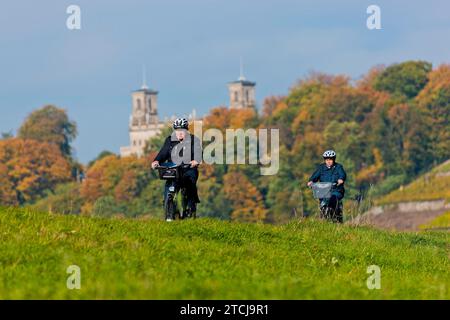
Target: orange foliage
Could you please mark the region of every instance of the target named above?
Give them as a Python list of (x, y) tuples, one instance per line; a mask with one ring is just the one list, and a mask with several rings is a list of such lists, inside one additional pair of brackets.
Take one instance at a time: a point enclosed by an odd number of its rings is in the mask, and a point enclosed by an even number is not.
[(281, 102), (277, 104), (273, 111), (273, 115), (275, 115), (275, 116), (280, 114), (280, 113), (288, 108), (287, 104), (285, 102)]
[(89, 202), (94, 202), (99, 198), (108, 195), (113, 195), (117, 201), (129, 201), (138, 195), (145, 183), (140, 184), (139, 181), (144, 179), (147, 182), (150, 171), (150, 160), (147, 158), (141, 158), (131, 157), (121, 158), (115, 155), (110, 155), (97, 161), (91, 166), (87, 172), (86, 177), (81, 187), (80, 192), (81, 196)]
[(206, 180), (210, 178), (215, 178), (215, 171), (214, 166), (209, 164), (204, 163), (200, 166), (199, 167), (199, 172), (200, 176), (204, 178)]
[(132, 171), (126, 171), (123, 175), (121, 180), (119, 182), (114, 189), (114, 196), (117, 201), (131, 201), (137, 194), (136, 189), (137, 191), (137, 180), (136, 173)]
[(63, 155), (58, 147), (54, 144), (27, 139), (12, 138), (0, 141), (0, 203), (4, 205), (17, 205), (34, 200), (43, 195), (46, 190), (53, 190), (57, 183), (66, 182), (71, 179), (71, 168), (69, 163)]
[(269, 96), (264, 99), (263, 104), (262, 115), (265, 117), (271, 116), (274, 112), (275, 110), (278, 106), (280, 104), (284, 101), (285, 97), (281, 96)]
[(239, 109), (229, 109), (225, 107), (219, 107), (211, 110), (209, 114), (204, 118), (204, 124), (205, 128), (216, 128), (220, 130), (224, 130), (228, 128), (246, 128), (255, 120), (257, 116), (256, 112), (253, 108)]
[(376, 66), (371, 68), (361, 79), (357, 81), (357, 86), (359, 89), (366, 90), (371, 90), (375, 91), (373, 88), (374, 83), (377, 77), (382, 73), (386, 66), (382, 65), (378, 65)]
[(445, 89), (450, 90), (450, 65), (446, 64), (442, 64), (438, 68), (434, 70), (429, 73), (429, 81), (422, 91), (417, 95), (416, 99), (419, 105), (424, 108), (438, 98), (437, 96), (440, 90)]
[(249, 222), (261, 222), (266, 218), (267, 210), (264, 206), (262, 196), (258, 190), (248, 179), (245, 175), (239, 172), (233, 171), (224, 175), (224, 194), (226, 198), (232, 202), (234, 211), (232, 212), (231, 217), (234, 220)]
[(230, 122), (230, 116), (229, 109), (226, 107), (219, 107), (211, 109), (207, 116), (204, 117), (204, 127), (207, 128), (216, 128), (223, 129), (228, 127)]
[(229, 127), (237, 129), (238, 128), (247, 128), (256, 117), (256, 113), (255, 109), (251, 108), (245, 108), (247, 109), (242, 109), (230, 110), (230, 120)]

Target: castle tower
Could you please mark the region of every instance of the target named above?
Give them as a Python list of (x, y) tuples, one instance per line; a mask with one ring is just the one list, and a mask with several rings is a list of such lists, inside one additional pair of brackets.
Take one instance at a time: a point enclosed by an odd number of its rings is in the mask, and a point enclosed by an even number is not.
[(157, 107), (157, 99), (158, 91), (147, 88), (144, 69), (143, 75), (143, 83), (140, 89), (136, 90), (131, 93), (132, 103), (132, 109), (129, 126), (130, 146), (128, 147), (122, 147), (120, 151), (121, 156), (129, 156), (133, 154), (142, 157), (146, 143), (150, 138), (158, 134), (165, 125), (159, 121)]
[(148, 125), (158, 123), (157, 106), (157, 96), (158, 92), (154, 90), (149, 89), (145, 86), (142, 86), (141, 89), (132, 92), (132, 117), (131, 121), (130, 126), (135, 127), (139, 127)]
[(228, 83), (228, 86), (230, 98), (230, 109), (240, 109), (245, 108), (252, 107), (256, 105), (255, 92), (255, 87), (256, 83), (246, 80), (243, 74), (243, 65), (241, 59), (240, 76), (237, 81), (235, 81)]
[(157, 106), (157, 96), (158, 92), (154, 90), (149, 89), (146, 83), (146, 71), (144, 65), (143, 70), (143, 80), (141, 88), (132, 92), (132, 111), (130, 127), (142, 127), (147, 125), (152, 124), (158, 123)]

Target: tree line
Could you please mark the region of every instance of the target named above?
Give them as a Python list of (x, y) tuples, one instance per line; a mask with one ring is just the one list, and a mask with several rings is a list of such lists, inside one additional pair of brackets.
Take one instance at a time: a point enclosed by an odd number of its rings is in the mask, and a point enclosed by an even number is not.
[[(223, 130), (230, 128), (278, 128), (280, 132), (280, 170), (276, 176), (260, 176), (258, 166), (234, 165), (201, 165), (198, 185), (201, 202), (198, 208), (199, 215), (240, 221), (277, 223), (287, 221), (296, 215), (308, 215), (314, 213), (317, 206), (305, 184), (309, 176), (321, 159), (322, 150), (335, 149), (338, 155), (337, 161), (343, 164), (348, 174), (346, 201), (366, 196), (369, 190), (374, 197), (386, 194), (409, 182), (435, 165), (450, 158), (450, 66), (445, 64), (433, 69), (431, 63), (424, 61), (408, 61), (388, 66), (376, 66), (355, 82), (345, 75), (330, 75), (322, 73), (312, 73), (295, 83), (286, 96), (270, 96), (265, 99), (260, 112), (255, 108), (236, 110), (218, 106), (212, 109), (203, 119), (204, 128), (217, 128)], [(122, 158), (106, 150), (85, 166), (73, 159), (71, 144), (77, 133), (76, 124), (68, 118), (66, 111), (54, 106), (45, 106), (29, 115), (15, 136), (5, 133), (0, 141), (0, 201), (2, 205), (28, 205), (40, 210), (87, 215), (135, 217), (139, 216), (162, 217), (163, 183), (150, 168), (151, 161), (170, 132), (169, 126), (158, 136), (146, 142), (144, 157)], [(84, 173), (85, 179), (80, 183), (80, 172)]]

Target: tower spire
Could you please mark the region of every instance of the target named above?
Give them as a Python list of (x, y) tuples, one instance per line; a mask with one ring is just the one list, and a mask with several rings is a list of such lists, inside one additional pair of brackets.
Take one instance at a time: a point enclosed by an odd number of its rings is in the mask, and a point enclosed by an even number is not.
[(142, 84), (141, 89), (148, 89), (146, 77), (146, 67), (144, 63), (142, 70), (142, 75), (143, 79), (141, 80), (143, 80)]
[(241, 55), (240, 60), (240, 75), (238, 79), (240, 81), (244, 81), (246, 80), (244, 76), (243, 67), (243, 59)]

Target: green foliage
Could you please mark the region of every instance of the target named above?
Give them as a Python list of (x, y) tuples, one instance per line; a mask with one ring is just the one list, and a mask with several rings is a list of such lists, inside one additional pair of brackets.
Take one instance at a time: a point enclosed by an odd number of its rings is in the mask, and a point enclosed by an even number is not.
[(448, 171), (448, 162), (447, 162), (440, 166), (439, 166), (430, 172), (419, 177), (411, 183), (392, 192), (378, 199), (377, 204), (381, 205), (386, 204), (402, 202), (417, 201), (438, 200), (445, 199), (450, 201), (450, 171)]
[[(312, 73), (294, 85), (287, 96), (265, 98), (263, 115), (258, 115), (254, 108), (231, 110), (224, 107), (214, 108), (204, 118), (204, 129), (217, 128), (223, 132), (228, 128), (278, 128), (280, 136), (280, 169), (277, 175), (268, 177), (260, 175), (259, 167), (255, 165), (220, 165), (208, 166), (202, 163), (198, 185), (201, 202), (198, 206), (199, 216), (216, 217), (227, 220), (237, 218), (244, 220), (280, 223), (288, 221), (297, 215), (313, 215), (317, 210), (317, 201), (312, 198), (311, 191), (305, 186), (308, 179), (318, 163), (323, 161), (321, 155), (325, 149), (335, 149), (338, 155), (337, 162), (343, 164), (348, 176), (345, 186), (346, 192), (344, 210), (357, 211), (362, 208), (360, 203), (352, 200), (361, 194), (363, 198), (380, 197), (395, 191), (381, 202), (420, 199), (435, 199), (443, 196), (447, 184), (441, 181), (434, 184), (428, 184), (425, 193), (417, 185), (394, 191), (430, 169), (435, 164), (450, 158), (450, 66), (442, 65), (432, 71), (430, 63), (422, 61), (408, 61), (385, 68), (373, 68), (356, 85), (346, 75), (329, 75), (321, 73)], [(86, 179), (79, 189), (84, 202), (81, 213), (88, 214), (94, 208), (100, 210), (95, 204), (98, 199), (106, 197), (100, 201), (101, 205), (129, 217), (145, 216), (162, 217), (163, 181), (159, 181), (149, 166), (154, 157), (173, 130), (168, 124), (160, 134), (150, 139), (146, 145), (144, 158), (119, 158), (107, 152), (101, 153), (89, 166)]]
[(422, 229), (440, 229), (438, 228), (446, 229), (450, 229), (450, 211), (449, 211), (437, 217), (430, 222), (419, 227)]
[(230, 220), (231, 218), (232, 207), (228, 199), (226, 199), (221, 189), (218, 185), (208, 184), (204, 184), (208, 191), (201, 194), (201, 202), (198, 206), (197, 213), (199, 217), (203, 217), (216, 218), (224, 220)]
[[(201, 219), (168, 223), (156, 220), (108, 219), (94, 217), (51, 215), (14, 209), (2, 209), (0, 213), (1, 268), (0, 273), (0, 299), (253, 299), (450, 299), (450, 283), (448, 251), (450, 233), (392, 233), (361, 227), (353, 227), (322, 222), (311, 219), (292, 222), (281, 226), (233, 223), (210, 219)], [(371, 265), (378, 265), (382, 270), (381, 290), (368, 290), (366, 284), (369, 275), (366, 268)], [(81, 268), (81, 290), (67, 290), (67, 267), (74, 264)]]
[(387, 91), (397, 98), (404, 98), (411, 99), (418, 95), (419, 92), (424, 88), (428, 81), (428, 73), (431, 71), (432, 67), (431, 63), (423, 61), (408, 61), (406, 62), (392, 65), (388, 67), (379, 75), (374, 84), (374, 89), (381, 91)]
[(437, 69), (432, 71), (429, 76), (430, 80), (427, 85), (416, 99), (417, 106), (423, 117), (425, 125), (421, 135), (427, 137), (426, 146), (431, 159), (437, 164), (450, 158), (450, 72), (450, 65), (440, 65)]
[(375, 186), (373, 191), (373, 195), (376, 196), (385, 195), (399, 188), (399, 187), (407, 182), (407, 177), (404, 175), (391, 175), (393, 176), (389, 176), (384, 180)]
[(146, 143), (144, 149), (144, 154), (148, 154), (152, 152), (158, 152), (162, 147), (167, 137), (171, 135), (173, 131), (173, 127), (167, 126), (157, 135), (149, 139)]
[(148, 216), (162, 219), (164, 216), (163, 202), (164, 186), (164, 182), (158, 179), (151, 179), (150, 181), (142, 191), (139, 196), (134, 198), (127, 206), (126, 215), (130, 217)]
[(91, 212), (91, 215), (101, 217), (110, 217), (116, 215), (122, 215), (126, 212), (126, 208), (117, 203), (113, 196), (105, 196), (97, 199), (95, 202)]
[(266, 203), (270, 209), (269, 221), (276, 223), (284, 223), (293, 218), (297, 214), (300, 218), (307, 210), (303, 203), (303, 196), (304, 196), (302, 188), (295, 180), (287, 183), (285, 177), (281, 176), (270, 180)]
[(64, 156), (71, 156), (71, 148), (70, 143), (74, 140), (77, 135), (77, 130), (76, 123), (70, 120), (65, 110), (56, 107), (52, 105), (47, 105), (31, 113), (27, 118), (18, 131), (18, 138), (31, 139), (56, 144), (60, 149)]
[(61, 184), (57, 186), (54, 192), (48, 192), (47, 196), (39, 200), (34, 204), (30, 206), (33, 210), (44, 212), (50, 212), (62, 214), (80, 214), (82, 206), (84, 201), (80, 194), (79, 189), (79, 184), (74, 182), (65, 184)]

